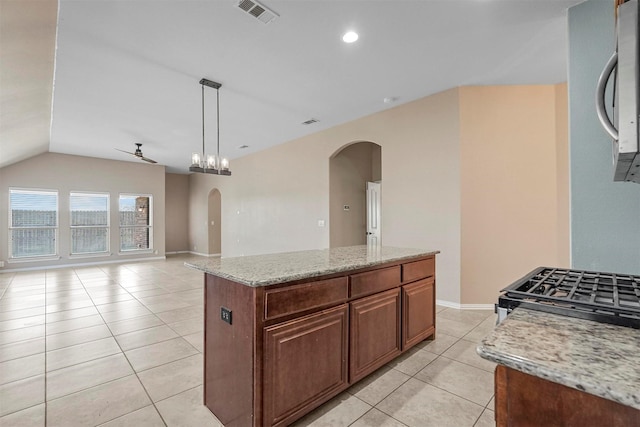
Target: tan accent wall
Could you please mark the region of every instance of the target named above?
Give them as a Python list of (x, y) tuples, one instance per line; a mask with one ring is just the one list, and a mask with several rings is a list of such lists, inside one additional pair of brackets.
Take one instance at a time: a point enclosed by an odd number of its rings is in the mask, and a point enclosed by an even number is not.
[(166, 218), (165, 231), (166, 240), (165, 244), (167, 253), (189, 251), (189, 241), (188, 237), (189, 225), (189, 176), (182, 174), (171, 174), (167, 173), (165, 181)]
[(555, 85), (556, 140), (556, 184), (558, 232), (557, 241), (558, 248), (556, 265), (559, 267), (571, 268), (570, 213), (570, 171), (569, 148), (569, 125), (568, 88), (566, 83)]
[(566, 88), (549, 85), (535, 86), (460, 87), (461, 210), (461, 304), (488, 304), (496, 302), (499, 290), (538, 266), (565, 264), (568, 256), (568, 209), (566, 114), (557, 110), (566, 108)]
[[(88, 262), (121, 261), (165, 255), (165, 170), (163, 166), (129, 162), (125, 162), (53, 153), (46, 153), (0, 169), (0, 239), (0, 260), (6, 261), (8, 257), (8, 194), (10, 188), (58, 190), (59, 221), (58, 251), (60, 260), (33, 262), (15, 262), (5, 263), (5, 269), (26, 268), (54, 265), (77, 264)], [(71, 191), (104, 192), (110, 194), (110, 255), (88, 257), (70, 256), (70, 218), (69, 195)], [(153, 248), (157, 253), (132, 252), (125, 254), (119, 254), (119, 226), (118, 211), (119, 197), (120, 193), (151, 194), (153, 198)]]

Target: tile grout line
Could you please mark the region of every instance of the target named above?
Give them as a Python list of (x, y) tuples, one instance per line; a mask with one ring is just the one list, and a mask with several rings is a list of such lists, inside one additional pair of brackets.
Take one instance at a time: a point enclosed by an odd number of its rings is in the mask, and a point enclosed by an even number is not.
[[(414, 375), (409, 375), (391, 366), (388, 367), (409, 377), (381, 399), (370, 409), (351, 424), (352, 425), (373, 409), (376, 409), (401, 424), (405, 425), (405, 424), (388, 413), (377, 407), (379, 404), (405, 384), (411, 379), (414, 379), (428, 385), (447, 393), (462, 399), (481, 407), (478, 403), (470, 401), (470, 400), (430, 383), (421, 380), (415, 377), (416, 375), (440, 357), (462, 363), (454, 359), (451, 359), (443, 355), (443, 353), (460, 341), (464, 339), (462, 338), (453, 337), (457, 339), (440, 354), (432, 353), (425, 349), (416, 347), (417, 350), (428, 352), (437, 356), (420, 369)], [(473, 424), (474, 427), (477, 422), (486, 408), (486, 404)], [(354, 394), (349, 393), (350, 395), (367, 404), (370, 404)], [(491, 402), (491, 398), (487, 404)]]
[[(48, 360), (47, 353), (47, 329), (48, 325), (47, 318), (47, 303), (47, 270), (45, 270), (45, 305), (44, 312), (45, 320), (44, 343), (44, 354), (45, 358), (44, 365), (44, 423), (45, 427), (47, 426), (48, 409), (47, 382), (47, 364)], [(75, 275), (75, 269), (74, 272)]]
[[(122, 348), (120, 344), (115, 338), (111, 329), (99, 310), (97, 310), (97, 306), (94, 305), (105, 325), (106, 326), (121, 352), (121, 353), (129, 365), (133, 373), (144, 391), (144, 392), (158, 414), (160, 418), (166, 427), (168, 425), (164, 419), (164, 418), (156, 406), (155, 403), (149, 394), (146, 388), (142, 382), (137, 372), (131, 363), (125, 352)], [(107, 276), (112, 277), (108, 273), (104, 272)], [(127, 415), (135, 411), (130, 412), (121, 416)], [(93, 298), (89, 297), (93, 304)], [(143, 409), (141, 408), (137, 408), (136, 410)], [(83, 285), (84, 288), (84, 282)], [(109, 420), (107, 421), (113, 421)]]
[[(44, 373), (17, 379), (13, 381), (7, 382), (2, 384), (3, 386), (15, 382), (27, 380), (27, 379), (36, 377), (40, 375), (44, 375), (44, 382), (45, 386), (44, 391), (44, 402), (39, 403), (7, 413), (1, 416), (0, 418), (3, 418), (12, 414), (38, 406), (44, 403), (45, 407), (45, 427), (46, 425), (46, 313), (45, 316), (45, 324), (41, 325), (33, 325), (36, 326), (45, 326), (45, 331), (44, 342), (45, 348), (43, 353), (45, 360)], [(3, 363), (27, 357), (36, 356), (41, 353), (35, 353), (30, 355), (17, 357), (15, 358), (6, 360), (0, 363)], [(15, 341), (7, 344), (7, 345), (11, 345), (16, 343), (34, 340), (39, 339), (39, 337), (31, 338), (31, 339)], [(46, 275), (45, 277), (45, 290), (46, 288)], [(11, 281), (5, 290), (11, 285)], [(45, 308), (46, 306), (46, 295), (45, 297)], [(30, 315), (25, 317), (31, 317)], [(21, 327), (16, 329), (22, 329)], [(0, 295), (0, 300), (2, 297)]]
[(494, 372), (492, 371), (488, 371), (485, 369), (470, 364), (456, 359), (452, 357), (444, 355), (445, 354), (442, 354), (438, 355), (444, 358), (455, 362), (460, 363), (467, 366), (478, 369), (485, 372), (492, 374)]
[(6, 288), (5, 286), (4, 288), (0, 294), (0, 300), (2, 300), (2, 299), (11, 285), (16, 275), (13, 273), (11, 278), (7, 284)]
[(400, 424), (405, 427), (409, 427), (407, 425), (388, 414), (387, 414), (374, 406), (371, 407), (371, 408), (366, 411), (366, 412), (351, 423), (347, 426), (352, 426), (356, 424), (358, 421), (362, 419), (368, 414), (375, 410), (376, 410), (382, 413)]
[[(375, 404), (364, 414), (352, 423), (349, 425), (353, 424), (363, 417), (369, 412), (373, 409), (375, 409), (379, 411), (405, 426), (407, 425), (395, 418), (391, 415), (386, 413), (376, 406), (379, 404), (392, 394), (413, 377), (409, 376), (400, 371), (399, 371), (392, 367), (389, 368), (408, 376), (409, 377), (387, 394)], [(351, 395), (368, 404), (368, 402), (366, 402), (354, 394)], [(351, 387), (354, 385), (350, 386)]]
[[(171, 330), (178, 334), (178, 337), (181, 338), (191, 346), (197, 353), (193, 355), (186, 356), (182, 358), (153, 367), (143, 371), (140, 372), (144, 372), (148, 370), (158, 368), (158, 367), (167, 365), (174, 362), (198, 355), (202, 355), (204, 358), (204, 353), (199, 351), (193, 344), (185, 339), (182, 335), (177, 333), (170, 325), (161, 318), (156, 313), (152, 311), (141, 301), (134, 295), (132, 296), (142, 304), (157, 318), (165, 325)], [(165, 426), (169, 425), (165, 422), (164, 418), (158, 409), (156, 405), (156, 403), (158, 403), (171, 398), (185, 392), (193, 390), (199, 387), (203, 387), (204, 385), (204, 375), (203, 377), (202, 384), (200, 384), (192, 388), (185, 390), (184, 390), (179, 393), (169, 396), (165, 397), (165, 398), (158, 401), (159, 402), (154, 402), (151, 398), (146, 389), (146, 388), (140, 379), (139, 380), (138, 374), (132, 366), (133, 370), (148, 396), (161, 419), (165, 425)], [(127, 361), (130, 363), (128, 359), (125, 353), (125, 358), (127, 358)], [(218, 419), (214, 417), (218, 422), (219, 424), (219, 420)], [(164, 312), (169, 311), (174, 311), (172, 310), (167, 310)], [(182, 320), (187, 320), (192, 319), (190, 318), (188, 319), (184, 319)], [(174, 293), (170, 291), (169, 291), (168, 293)], [(106, 326), (111, 330), (108, 325)], [(118, 346), (120, 346), (119, 344), (118, 342)], [(171, 338), (174, 339), (176, 338)], [(124, 355), (124, 350), (123, 353)]]
[[(452, 392), (429, 382), (422, 380), (419, 378), (415, 377), (422, 369), (417, 373), (412, 377), (412, 378), (423, 383), (431, 386), (452, 395), (467, 401), (475, 405), (480, 407), (484, 410), (486, 406), (470, 400), (469, 399)], [(427, 364), (425, 367), (432, 363), (440, 357), (442, 356), (440, 354), (437, 358)], [(490, 403), (491, 399), (489, 399)], [(448, 359), (451, 360), (453, 359)], [(493, 398), (493, 393), (492, 396)]]
[[(445, 352), (451, 348), (460, 341), (464, 338), (460, 338), (454, 337), (458, 339), (453, 343), (445, 350), (441, 353), (435, 358), (413, 375), (411, 377), (421, 382), (429, 385), (439, 389), (453, 395), (468, 401), (475, 404), (479, 406), (483, 406), (464, 397), (458, 395), (435, 385), (415, 377), (420, 372), (440, 357), (473, 367), (484, 372), (489, 372), (471, 365), (469, 365), (455, 359), (449, 358), (451, 357), (444, 356), (444, 352)], [(489, 401), (484, 407), (485, 408), (491, 400), (490, 398)], [(420, 350), (428, 351), (421, 348)], [(431, 354), (436, 354), (435, 352)]]
[[(165, 321), (156, 314), (158, 313), (153, 312), (147, 305), (136, 296), (130, 292), (128, 291), (127, 291), (133, 298), (141, 304), (148, 310), (150, 311), (153, 316), (154, 316), (159, 320), (172, 331), (178, 335), (179, 337), (184, 339), (184, 336), (177, 331), (172, 327), (171, 328), (170, 323), (169, 323)], [(160, 285), (160, 289), (166, 290), (167, 294), (154, 295), (157, 296), (163, 296), (165, 295), (172, 294), (175, 292), (169, 291), (161, 286)], [(185, 339), (185, 341), (197, 351), (198, 351), (199, 354), (201, 352), (190, 342)], [(195, 319), (198, 318), (194, 316), (193, 318), (183, 319), (177, 322), (181, 322), (187, 320)], [(160, 312), (159, 313), (167, 312), (169, 311), (173, 311), (174, 309), (168, 310)], [(169, 339), (167, 340), (159, 341), (161, 342), (166, 341), (170, 340)], [(189, 303), (189, 307), (194, 305), (190, 304)], [(176, 310), (183, 309), (181, 308), (177, 308), (179, 309), (175, 309)], [(193, 333), (196, 333), (201, 331), (197, 331)], [(194, 290), (198, 290), (197, 287), (196, 289), (192, 289)], [(176, 322), (170, 322), (173, 323), (178, 323)], [(145, 297), (140, 297), (143, 298), (147, 298)], [(111, 276), (109, 275), (109, 277), (113, 277)], [(136, 331), (131, 331), (134, 332)], [(170, 338), (173, 339), (175, 338)], [(137, 347), (140, 348), (142, 347)]]

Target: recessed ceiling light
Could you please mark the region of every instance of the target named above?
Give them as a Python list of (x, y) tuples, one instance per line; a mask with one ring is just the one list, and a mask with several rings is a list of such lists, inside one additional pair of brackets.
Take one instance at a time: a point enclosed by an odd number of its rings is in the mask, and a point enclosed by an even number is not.
[(357, 33), (353, 31), (349, 31), (343, 35), (342, 40), (346, 43), (352, 43), (358, 40), (358, 36), (359, 37)]

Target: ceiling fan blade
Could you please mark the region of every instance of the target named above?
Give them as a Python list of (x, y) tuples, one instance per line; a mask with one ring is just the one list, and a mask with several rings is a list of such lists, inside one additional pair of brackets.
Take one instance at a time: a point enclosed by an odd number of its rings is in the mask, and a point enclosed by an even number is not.
[(158, 162), (154, 160), (149, 158), (144, 157), (140, 149), (141, 144), (135, 144), (138, 145), (136, 152), (130, 152), (123, 150), (115, 148), (118, 151), (132, 155), (144, 161), (150, 163), (155, 164)]
[(134, 153), (130, 152), (115, 148), (113, 149), (117, 149), (115, 150), (119, 151), (129, 154), (133, 155), (137, 157), (139, 157)]

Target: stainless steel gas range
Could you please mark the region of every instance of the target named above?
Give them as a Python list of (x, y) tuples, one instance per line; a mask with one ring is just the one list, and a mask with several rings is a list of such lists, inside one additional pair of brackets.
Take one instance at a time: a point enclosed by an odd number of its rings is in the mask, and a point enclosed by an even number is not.
[(503, 289), (496, 306), (499, 324), (514, 308), (519, 307), (635, 328), (640, 330), (640, 276), (546, 267), (539, 267), (509, 286)]

